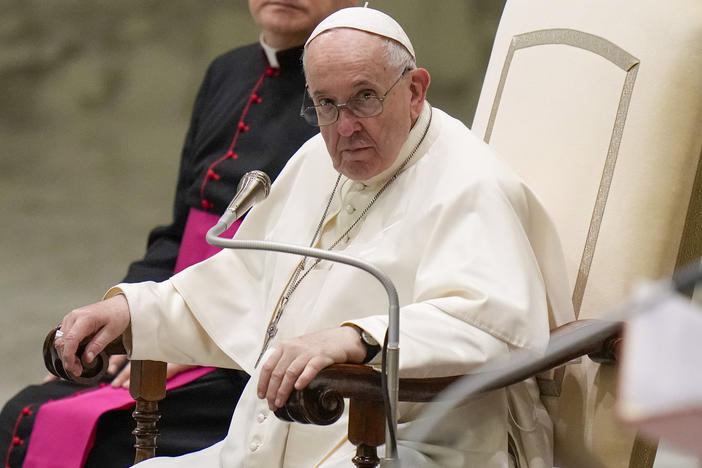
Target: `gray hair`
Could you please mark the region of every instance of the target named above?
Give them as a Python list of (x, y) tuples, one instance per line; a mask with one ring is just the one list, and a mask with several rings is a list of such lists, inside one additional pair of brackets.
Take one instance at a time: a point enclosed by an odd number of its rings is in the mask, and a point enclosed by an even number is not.
[[(389, 67), (403, 72), (407, 69), (413, 69), (417, 68), (415, 59), (409, 51), (400, 43), (387, 37), (377, 36), (383, 43), (383, 47), (386, 58), (386, 62)], [(307, 50), (305, 47), (301, 59), (303, 63), (303, 69)], [(332, 29), (319, 34), (322, 35), (335, 29)]]
[(394, 40), (384, 37), (379, 38), (383, 40), (387, 63), (392, 68), (403, 71), (407, 69), (412, 69), (416, 68), (416, 62), (409, 51), (401, 44)]

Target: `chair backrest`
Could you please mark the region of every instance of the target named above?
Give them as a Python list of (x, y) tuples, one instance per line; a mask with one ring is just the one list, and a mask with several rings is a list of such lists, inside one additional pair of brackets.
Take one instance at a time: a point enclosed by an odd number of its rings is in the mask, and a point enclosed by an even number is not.
[[(630, 295), (633, 286), (642, 279), (662, 277), (702, 254), (702, 168), (699, 162), (702, 148), (702, 2), (698, 0), (508, 0), (499, 26), (472, 128), (495, 148), (535, 191), (555, 220), (565, 250), (576, 313), (579, 318), (601, 317)], [(556, 464), (563, 468), (571, 466), (651, 467), (655, 453), (655, 444), (647, 444), (618, 424), (613, 414), (616, 369), (585, 360), (542, 380), (542, 394), (555, 422)]]

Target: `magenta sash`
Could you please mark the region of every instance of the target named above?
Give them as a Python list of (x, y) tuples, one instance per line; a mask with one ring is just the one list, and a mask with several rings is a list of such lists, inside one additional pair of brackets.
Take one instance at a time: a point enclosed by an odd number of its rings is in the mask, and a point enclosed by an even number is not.
[[(23, 468), (81, 468), (94, 442), (96, 425), (100, 416), (109, 410), (127, 409), (135, 404), (128, 391), (122, 388), (116, 388), (102, 383), (99, 387), (89, 389), (61, 399), (47, 402), (39, 408), (30, 438)], [(205, 238), (206, 232), (218, 221), (219, 217), (191, 207), (176, 263), (175, 273), (209, 257), (221, 250), (206, 243)], [(210, 367), (202, 367), (189, 370), (173, 377), (167, 383), (167, 390), (173, 389), (188, 383), (214, 370)], [(232, 237), (242, 221), (238, 220), (221, 237)]]
[[(48, 402), (39, 408), (30, 439), (23, 468), (81, 468), (94, 442), (95, 430), (99, 416), (109, 410), (129, 408), (135, 404), (127, 389), (112, 387), (106, 383), (62, 399)], [(213, 368), (202, 367), (189, 370), (175, 376), (167, 382), (167, 390), (183, 385), (211, 372)]]
[[(207, 231), (219, 221), (219, 216), (193, 208), (190, 210), (174, 272), (176, 273), (215, 254), (222, 249), (207, 244), (205, 239)], [(241, 223), (241, 220), (236, 220), (233, 225), (219, 237), (232, 238)]]

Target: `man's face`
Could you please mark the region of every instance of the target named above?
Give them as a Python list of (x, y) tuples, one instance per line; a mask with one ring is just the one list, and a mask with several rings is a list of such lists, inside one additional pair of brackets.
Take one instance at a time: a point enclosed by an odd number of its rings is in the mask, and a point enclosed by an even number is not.
[[(376, 117), (360, 118), (355, 116), (345, 108), (340, 110), (338, 121), (320, 128), (335, 169), (351, 179), (358, 180), (367, 180), (391, 166), (397, 157), (422, 106), (425, 89), (418, 89), (413, 75), (418, 69), (407, 73), (392, 89), (384, 100), (382, 113)], [(326, 32), (314, 39), (307, 48), (305, 59), (305, 68), (309, 93), (316, 105), (322, 102), (345, 103), (350, 99), (369, 92), (381, 97), (401, 75), (402, 70), (387, 67), (382, 40), (376, 36), (355, 30), (342, 28)]]
[[(303, 44), (317, 24), (332, 13), (342, 8), (357, 5), (357, 0), (249, 0), (249, 9), (255, 22), (263, 31), (264, 37), (271, 46), (282, 48)], [(275, 44), (274, 38), (281, 38), (285, 40), (285, 44)]]

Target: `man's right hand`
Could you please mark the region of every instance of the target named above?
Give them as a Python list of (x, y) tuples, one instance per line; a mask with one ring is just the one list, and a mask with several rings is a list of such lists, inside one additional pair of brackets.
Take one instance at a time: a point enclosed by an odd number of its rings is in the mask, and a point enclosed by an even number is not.
[(125, 297), (120, 294), (103, 301), (79, 308), (74, 310), (64, 317), (60, 328), (63, 335), (56, 338), (54, 344), (61, 357), (64, 369), (74, 375), (79, 376), (82, 372), (82, 366), (80, 358), (75, 355), (79, 345), (87, 337), (92, 337), (87, 345), (81, 357), (86, 363), (90, 363), (107, 345), (126, 331), (130, 324), (130, 317), (128, 303)]

